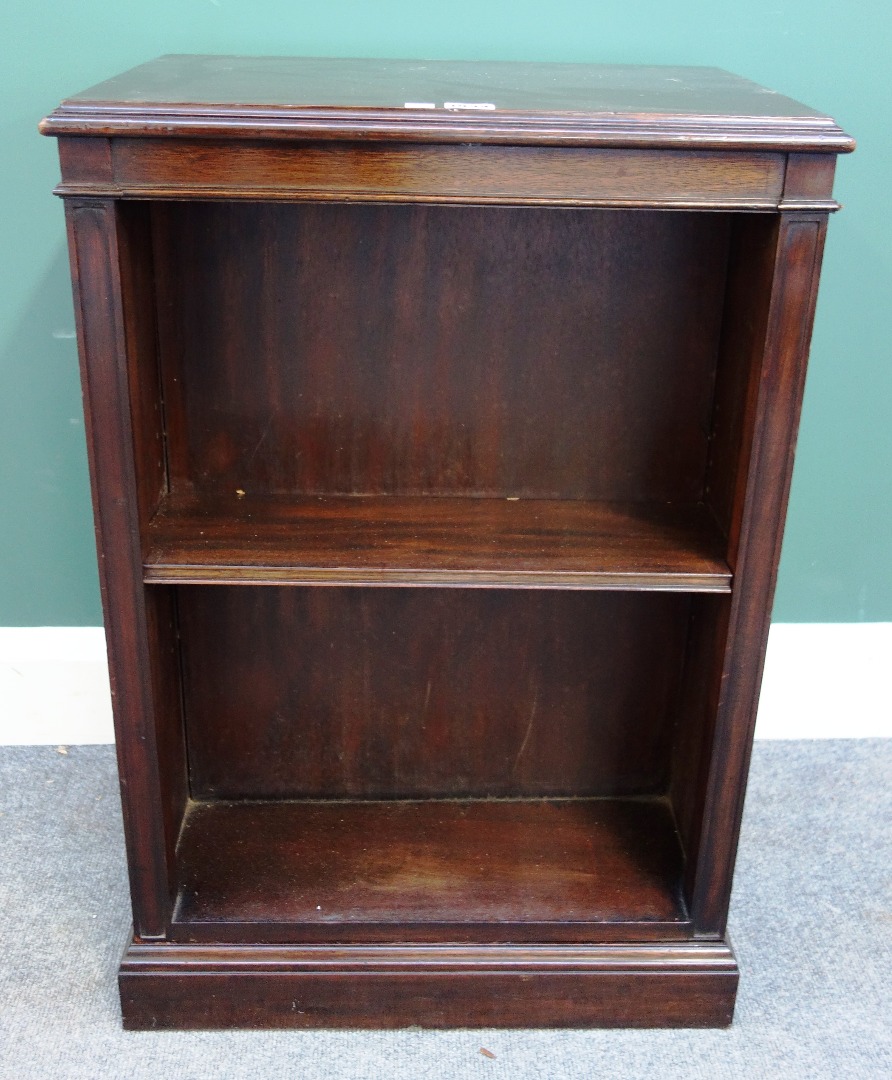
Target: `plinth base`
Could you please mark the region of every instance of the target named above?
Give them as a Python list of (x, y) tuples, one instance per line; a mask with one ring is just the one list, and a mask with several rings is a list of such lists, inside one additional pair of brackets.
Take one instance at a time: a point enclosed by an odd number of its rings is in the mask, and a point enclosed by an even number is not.
[(739, 973), (731, 947), (723, 942), (621, 945), (351, 945), (281, 946), (156, 944), (133, 942), (125, 954), (119, 976), (124, 1026), (129, 1029), (301, 1028), (399, 1028), (414, 1025), (431, 1028), (494, 1027), (723, 1027), (731, 1024)]

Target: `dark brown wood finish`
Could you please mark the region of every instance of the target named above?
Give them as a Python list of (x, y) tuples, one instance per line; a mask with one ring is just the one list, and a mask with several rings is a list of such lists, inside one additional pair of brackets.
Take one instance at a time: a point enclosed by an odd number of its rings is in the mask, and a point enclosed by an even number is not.
[(785, 157), (779, 153), (735, 154), (725, 151), (566, 148), (557, 158), (551, 149), (461, 145), (366, 146), (360, 143), (309, 144), (244, 142), (236, 145), (207, 139), (168, 144), (121, 137), (113, 142), (110, 174), (104, 159), (59, 189), (59, 194), (89, 193), (124, 198), (179, 199), (221, 198), (241, 200), (462, 203), (471, 202), (516, 205), (648, 207), (757, 210), (777, 207), (784, 187)]
[(695, 922), (705, 932), (724, 934), (772, 605), (791, 478), (827, 220), (827, 214), (781, 214), (775, 223), (774, 272), (768, 300), (767, 326), (746, 396), (748, 412), (742, 458), (746, 483), (738, 482), (732, 520), (729, 556), (736, 580), (730, 603), (728, 632), (721, 666), (713, 670), (718, 687), (714, 734), (708, 753), (707, 783), (692, 900)]
[[(139, 507), (150, 508), (160, 479), (152, 420), (157, 393), (141, 405), (131, 391), (132, 367), (154, 368), (154, 356), (141, 354), (151, 343), (139, 328), (141, 300), (136, 294), (140, 271), (131, 268), (138, 236), (128, 232), (128, 219), (113, 202), (76, 201), (66, 206), (87, 431), (103, 608), (106, 629), (135, 929), (142, 939), (164, 938), (169, 921), (174, 888), (173, 857), (186, 799), (186, 774), (171, 596), (168, 590), (146, 590), (142, 583)], [(138, 467), (134, 450), (141, 451)]]
[(165, 423), (160, 369), (158, 364), (155, 277), (154, 261), (151, 257), (151, 217), (149, 204), (138, 204), (124, 208), (117, 204), (119, 261), (129, 397), (129, 408), (140, 535), (145, 542), (146, 531), (168, 489)]
[(830, 118), (715, 69), (165, 57), (64, 103), (41, 127), (59, 138), (68, 220), (136, 937), (120, 968), (126, 1027), (718, 1025), (730, 1023), (738, 976), (725, 924), (787, 494), (836, 155), (854, 145)]
[[(680, 715), (673, 797), (687, 855), (686, 893), (700, 931), (720, 935), (724, 933), (763, 666), (799, 420), (827, 215), (793, 213), (762, 219), (742, 219), (734, 229), (724, 332), (719, 361), (713, 433), (706, 497), (728, 535), (727, 557), (734, 572), (734, 592), (728, 602), (696, 608)], [(827, 182), (828, 170), (819, 162), (812, 182), (814, 191)]]
[(68, 99), (40, 126), (44, 134), (172, 137), (218, 135), (232, 138), (348, 138), (444, 142), (614, 146), (714, 149), (848, 152), (855, 144), (832, 120), (795, 101), (717, 68), (412, 60), (164, 56)]
[(714, 673), (720, 669), (726, 646), (730, 603), (727, 597), (717, 598), (696, 598), (692, 600), (686, 648), (675, 713), (675, 727), (672, 747), (669, 792), (677, 827), (685, 855), (684, 889), (686, 901), (690, 904), (694, 889), (701, 840), (710, 754), (715, 732), (715, 717), (721, 686)]
[[(112, 164), (112, 139), (94, 138), (63, 137), (58, 140), (59, 155), (62, 172), (70, 184), (87, 189), (99, 189), (103, 186), (107, 187), (115, 181)], [(87, 194), (86, 190), (81, 194)]]
[(788, 154), (783, 196), (780, 206), (782, 210), (817, 210), (821, 209), (832, 212), (840, 207), (832, 197), (832, 193), (836, 164), (836, 155), (828, 155), (817, 159), (814, 154)]
[(731, 1023), (739, 974), (730, 947), (719, 943), (666, 943), (661, 944), (566, 946), (345, 946), (261, 947), (197, 945), (131, 946), (123, 958), (120, 980), (124, 1025), (132, 1029), (256, 1027), (303, 1028), (394, 1028), (414, 1024), (430, 1027), (724, 1027)]
[(704, 506), (531, 499), (314, 496), (306, 497), (174, 494), (165, 500), (149, 527), (146, 543), (145, 579), (149, 582), (239, 584), (273, 584), (440, 585), (470, 587), (596, 588), (676, 591), (730, 592), (730, 571), (724, 559), (724, 541)]
[(199, 798), (381, 797), (650, 794), (665, 787), (671, 707), (683, 654), (688, 597), (639, 594), (396, 589), (263, 589), (190, 587), (179, 591), (192, 793)]
[(741, 216), (735, 218), (732, 228), (723, 322), (712, 409), (710, 445), (704, 497), (729, 542), (729, 557), (735, 558), (741, 520), (739, 509), (747, 478), (750, 449), (755, 430), (752, 422), (769, 316), (777, 252), (777, 219), (775, 215)]
[[(705, 501), (727, 539), (726, 556), (736, 564), (741, 522), (741, 507), (748, 476), (752, 443), (756, 430), (753, 422), (770, 311), (777, 258), (777, 218), (773, 215), (737, 215), (732, 222), (723, 325), (718, 358), (705, 489)], [(686, 894), (690, 902), (694, 892), (717, 711), (722, 685), (720, 674), (724, 669), (731, 604), (719, 603), (694, 604), (678, 714), (671, 787), (673, 803), (686, 854)]]
[(182, 203), (155, 208), (156, 257), (167, 270), (160, 285), (160, 334), (172, 488), (210, 493), (471, 495), (693, 503), (702, 496), (727, 253), (726, 215), (494, 208), (296, 206)]
[(180, 941), (241, 940), (291, 942), (402, 940), (441, 941), (583, 941), (648, 936), (648, 923), (660, 938), (677, 937), (689, 926), (680, 891), (681, 854), (668, 806), (658, 800), (390, 800), (382, 801), (194, 803), (186, 818), (178, 853), (179, 891), (171, 934)]

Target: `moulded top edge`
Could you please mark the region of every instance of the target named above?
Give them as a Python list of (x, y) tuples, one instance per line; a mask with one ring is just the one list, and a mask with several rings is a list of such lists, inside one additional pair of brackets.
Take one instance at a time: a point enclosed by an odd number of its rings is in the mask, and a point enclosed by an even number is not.
[(829, 117), (743, 78), (712, 68), (302, 58), (167, 56), (143, 65), (70, 98), (41, 123), (41, 132), (50, 135), (216, 136), (238, 138), (378, 138), (399, 140), (505, 142), (581, 145), (662, 146), (848, 152), (855, 142)]

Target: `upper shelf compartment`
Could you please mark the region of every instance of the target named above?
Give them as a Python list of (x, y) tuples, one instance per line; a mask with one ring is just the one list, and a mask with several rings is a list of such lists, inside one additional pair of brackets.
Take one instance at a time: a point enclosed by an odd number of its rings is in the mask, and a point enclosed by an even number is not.
[(159, 362), (164, 401), (166, 454), (171, 491), (209, 495), (326, 495), (453, 496), (691, 505), (703, 497), (728, 256), (728, 215), (530, 208), (300, 205), (195, 202), (151, 206)]
[(478, 587), (533, 587), (728, 592), (731, 574), (722, 556), (723, 542), (704, 509), (625, 505), (579, 501), (333, 496), (306, 498), (233, 496), (174, 496), (165, 501), (149, 528), (145, 574), (147, 582), (242, 584), (420, 585)]
[(722, 539), (709, 513), (698, 508), (705, 491), (729, 244), (729, 216), (639, 211), (197, 203), (151, 207), (160, 378), (163, 386), (168, 495), (146, 533), (145, 579), (169, 582), (422, 585), (728, 591), (730, 578)]

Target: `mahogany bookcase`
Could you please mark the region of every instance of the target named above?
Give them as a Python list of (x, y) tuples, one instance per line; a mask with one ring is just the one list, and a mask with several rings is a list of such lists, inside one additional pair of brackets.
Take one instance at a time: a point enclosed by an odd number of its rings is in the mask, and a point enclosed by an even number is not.
[(822, 253), (836, 156), (854, 145), (829, 117), (715, 69), (166, 56), (65, 101), (41, 126), (58, 139), (68, 226), (135, 929), (119, 975), (127, 1027), (495, 1025), (728, 1025), (739, 979), (726, 917)]

